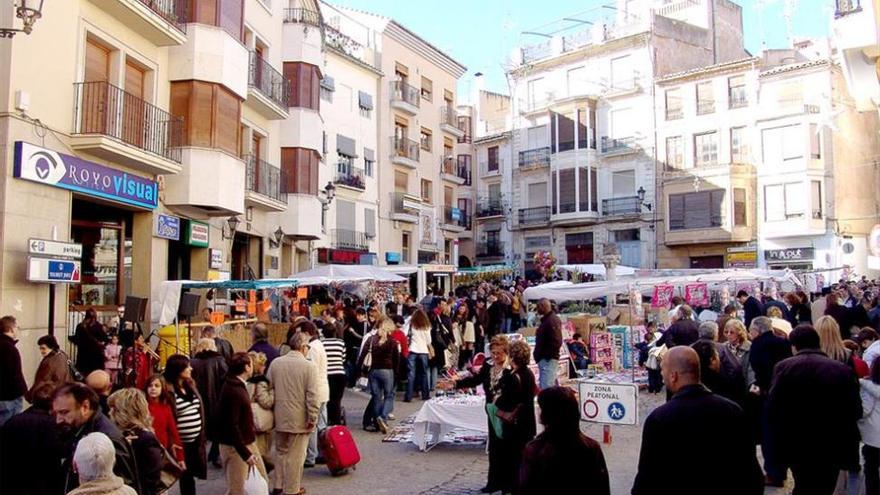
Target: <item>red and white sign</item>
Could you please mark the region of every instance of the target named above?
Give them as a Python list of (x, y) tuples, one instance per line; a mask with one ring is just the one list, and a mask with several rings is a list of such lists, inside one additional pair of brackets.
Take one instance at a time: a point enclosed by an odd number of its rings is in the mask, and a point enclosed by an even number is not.
[(674, 295), (674, 286), (661, 284), (654, 287), (653, 295), (651, 304), (652, 308), (668, 308), (671, 303), (671, 300)]
[(688, 304), (693, 307), (698, 307), (707, 306), (710, 304), (708, 287), (706, 283), (691, 283), (685, 285), (685, 299)]

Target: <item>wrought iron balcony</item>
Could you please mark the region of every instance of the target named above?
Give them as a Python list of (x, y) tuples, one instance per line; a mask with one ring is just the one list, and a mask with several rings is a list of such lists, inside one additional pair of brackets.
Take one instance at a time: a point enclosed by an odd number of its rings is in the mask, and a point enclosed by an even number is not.
[(363, 190), (366, 188), (364, 169), (352, 167), (347, 163), (342, 162), (337, 165), (337, 173), (333, 182), (348, 187)]
[(287, 203), (287, 195), (283, 193), (281, 189), (283, 173), (280, 169), (253, 155), (247, 155), (246, 160), (247, 167), (246, 180), (246, 184), (247, 190), (257, 193), (283, 203)]
[(74, 112), (75, 118), (73, 135), (97, 134), (114, 138), (140, 150), (148, 152), (178, 163), (182, 162), (180, 146), (183, 140), (184, 122), (182, 117), (176, 117), (132, 94), (105, 81), (74, 83)]
[(476, 218), (481, 218), (504, 215), (504, 205), (501, 198), (491, 198), (487, 199), (481, 199), (477, 202), (477, 206), (475, 214)]
[(402, 81), (391, 81), (391, 99), (392, 103), (398, 101), (404, 102), (419, 108), (420, 105), (420, 93), (418, 89)]
[(418, 161), (420, 156), (420, 143), (411, 139), (399, 137), (392, 137), (392, 152), (394, 157), (406, 158), (411, 160)]
[(748, 106), (748, 98), (745, 91), (732, 91), (729, 96), (729, 108), (734, 109)]
[(550, 147), (543, 147), (519, 152), (519, 168), (532, 168), (550, 166)]
[(856, 12), (861, 11), (860, 0), (836, 0), (835, 18), (843, 16)]
[(682, 108), (676, 108), (666, 108), (665, 120), (669, 121), (672, 120), (677, 120), (683, 118), (684, 113)]
[(442, 220), (443, 224), (447, 225), (456, 226), (464, 228), (468, 228), (469, 224), (467, 211), (462, 210), (456, 207), (444, 206)]
[(286, 109), (289, 107), (290, 82), (280, 73), (276, 70), (256, 52), (250, 52), (249, 75), (249, 86), (254, 87), (271, 100), (278, 105)]
[(707, 114), (714, 113), (715, 109), (715, 104), (714, 100), (709, 100), (707, 101), (702, 101), (698, 102), (697, 107), (697, 115), (702, 115)]
[(519, 225), (536, 225), (545, 224), (549, 221), (551, 208), (548, 206), (537, 207), (523, 208), (519, 209)]
[(140, 0), (141, 3), (182, 32), (186, 33), (187, 11), (187, 0)]
[(339, 249), (347, 249), (361, 251), (369, 251), (369, 244), (367, 236), (365, 232), (343, 229), (333, 229), (331, 232), (331, 241), (334, 248)]
[(284, 23), (299, 23), (311, 25), (317, 27), (321, 25), (319, 13), (310, 9), (296, 8), (286, 8), (284, 11)]
[(606, 136), (603, 136), (601, 150), (603, 154), (618, 154), (631, 153), (636, 151), (636, 138), (635, 136), (620, 138), (610, 138)]
[(488, 242), (481, 242), (476, 244), (476, 258), (486, 258), (505, 257), (505, 243), (498, 241), (490, 241)]
[(641, 214), (641, 202), (638, 196), (633, 196), (631, 197), (624, 197), (604, 199), (602, 201), (602, 210), (605, 216), (622, 215)]
[(470, 160), (461, 160), (465, 156), (470, 159), (470, 155), (460, 155), (457, 160), (450, 157), (445, 159), (441, 160), (441, 173), (459, 178), (464, 180), (463, 185), (471, 185), (471, 177)]

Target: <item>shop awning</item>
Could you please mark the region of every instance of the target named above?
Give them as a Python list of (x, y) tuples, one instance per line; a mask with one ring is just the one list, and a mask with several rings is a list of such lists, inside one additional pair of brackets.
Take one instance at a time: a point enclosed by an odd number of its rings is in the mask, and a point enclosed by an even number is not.
[[(565, 270), (571, 272), (578, 272), (598, 276), (605, 277), (606, 271), (604, 264), (566, 264), (556, 266), (557, 269)], [(634, 275), (637, 269), (627, 266), (619, 265), (616, 269), (616, 276), (627, 276)]]
[(333, 283), (356, 282), (376, 281), (383, 282), (406, 282), (407, 279), (378, 267), (370, 265), (337, 265), (331, 264), (318, 267), (311, 270), (298, 273), (294, 275), (300, 286), (307, 285), (321, 285)]
[(152, 300), (151, 311), (151, 321), (158, 321), (161, 326), (173, 323), (177, 317), (180, 301), (180, 295), (183, 289), (246, 290), (257, 290), (279, 288), (291, 288), (299, 285), (297, 279), (293, 278), (280, 279), (238, 280), (214, 281), (194, 281), (190, 280), (176, 281), (163, 281), (158, 288), (158, 292)]

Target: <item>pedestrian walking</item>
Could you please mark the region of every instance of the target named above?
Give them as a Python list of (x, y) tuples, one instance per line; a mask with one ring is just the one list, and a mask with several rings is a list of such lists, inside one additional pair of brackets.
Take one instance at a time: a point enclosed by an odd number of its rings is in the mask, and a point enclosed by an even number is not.
[(539, 370), (539, 386), (542, 390), (556, 385), (558, 366), (559, 354), (562, 343), (561, 321), (554, 311), (551, 302), (546, 299), (541, 299), (537, 306), (537, 311), (541, 318), (541, 322), (536, 331), (535, 339), (534, 358)]
[(205, 426), (207, 421), (198, 388), (192, 377), (192, 369), (188, 356), (176, 354), (168, 358), (164, 372), (164, 377), (174, 396), (177, 426), (184, 450), (186, 468), (179, 481), (180, 495), (196, 495), (195, 478), (206, 479), (207, 475)]
[(124, 480), (114, 473), (119, 459), (114, 450), (115, 444), (107, 435), (101, 432), (93, 432), (84, 436), (77, 445), (73, 455), (72, 464), (76, 466), (78, 487), (68, 492), (67, 495), (139, 495), (134, 489), (125, 485)]
[(136, 488), (139, 495), (158, 495), (164, 491), (160, 478), (164, 456), (162, 447), (153, 431), (152, 422), (146, 397), (140, 390), (133, 388), (124, 388), (115, 392), (109, 397), (110, 417), (114, 423), (131, 446), (138, 475), (139, 484)]
[(869, 379), (860, 379), (860, 389), (863, 417), (859, 420), (858, 424), (863, 444), (862, 453), (864, 460), (865, 495), (880, 495), (880, 356), (874, 360)]
[(38, 339), (37, 344), (42, 358), (35, 374), (33, 382), (31, 387), (25, 395), (27, 401), (33, 403), (33, 395), (37, 389), (46, 385), (53, 391), (62, 384), (74, 381), (70, 371), (72, 365), (66, 353), (61, 350), (55, 337), (51, 335), (44, 335)]
[(503, 457), (504, 461), (501, 471), (506, 474), (501, 487), (504, 493), (518, 493), (519, 475), (522, 459), (522, 455), (526, 445), (535, 437), (536, 431), (534, 401), (537, 387), (534, 375), (528, 367), (530, 360), (531, 349), (524, 341), (520, 340), (510, 344), (509, 351), (511, 368), (509, 373), (503, 374), (500, 386), (501, 392), (495, 403), (498, 410), (497, 416), (501, 419), (503, 436), (507, 447)]
[(305, 467), (313, 467), (318, 457), (318, 437), (327, 427), (327, 404), (330, 398), (327, 364), (327, 355), (316, 326), (310, 322), (306, 322), (300, 329), (309, 336), (309, 348), (307, 357), (317, 367), (317, 392), (316, 399), (319, 405), (319, 410), (316, 428), (310, 435)]
[[(227, 365), (227, 360), (218, 352), (215, 339), (209, 338), (202, 338), (198, 342), (195, 355), (191, 362), (192, 372), (192, 377), (198, 389), (204, 410), (206, 418), (215, 418), (219, 412), (219, 403), (220, 393), (228, 370)], [(218, 423), (209, 419), (205, 424), (207, 438), (212, 444), (208, 454), (208, 461), (216, 468), (222, 467), (219, 461)]]
[(345, 344), (341, 338), (343, 330), (340, 325), (326, 324), (322, 330), (324, 337), (323, 344), (327, 360), (327, 378), (329, 390), (329, 400), (327, 404), (327, 425), (339, 425), (346, 423), (341, 403), (345, 388), (346, 381), (344, 364), (345, 358)]
[(373, 410), (365, 411), (363, 424), (364, 429), (381, 432), (386, 435), (388, 431), (388, 415), (393, 407), (395, 391), (394, 386), (394, 373), (399, 365), (400, 354), (397, 342), (389, 336), (394, 329), (394, 325), (390, 319), (385, 319), (380, 325), (376, 334), (367, 341), (358, 362), (359, 368), (364, 369), (368, 375), (371, 395), (370, 404)]
[(23, 375), (21, 357), (16, 347), (18, 326), (15, 318), (11, 316), (0, 317), (0, 427), (14, 415), (20, 413), (23, 409), (25, 395), (27, 391), (27, 386)]
[(420, 391), (422, 400), (430, 399), (429, 386), (429, 360), (434, 351), (431, 340), (431, 322), (423, 309), (419, 308), (415, 310), (410, 318), (408, 327), (409, 351), (407, 384), (403, 402), (411, 402), (414, 391)]
[(85, 316), (83, 321), (77, 324), (72, 342), (77, 345), (76, 362), (76, 369), (84, 376), (88, 376), (92, 371), (104, 369), (104, 346), (108, 340), (107, 335), (98, 319), (96, 310), (93, 308), (88, 308), (85, 312)]

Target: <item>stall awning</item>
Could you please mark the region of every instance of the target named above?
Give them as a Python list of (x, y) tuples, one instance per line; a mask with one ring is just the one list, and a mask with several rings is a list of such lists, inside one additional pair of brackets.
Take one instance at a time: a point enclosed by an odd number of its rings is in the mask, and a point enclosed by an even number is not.
[(246, 290), (255, 290), (279, 288), (291, 288), (299, 285), (297, 280), (293, 278), (281, 279), (237, 280), (215, 281), (194, 281), (190, 280), (178, 281), (163, 281), (158, 288), (158, 293), (152, 298), (151, 309), (151, 321), (158, 321), (160, 326), (168, 325), (174, 322), (177, 316), (180, 302), (180, 295), (183, 289)]
[(360, 282), (372, 281), (387, 282), (406, 282), (406, 279), (388, 271), (378, 267), (369, 265), (337, 265), (331, 264), (318, 267), (314, 269), (294, 274), (299, 286), (308, 285), (321, 285), (333, 283)]

